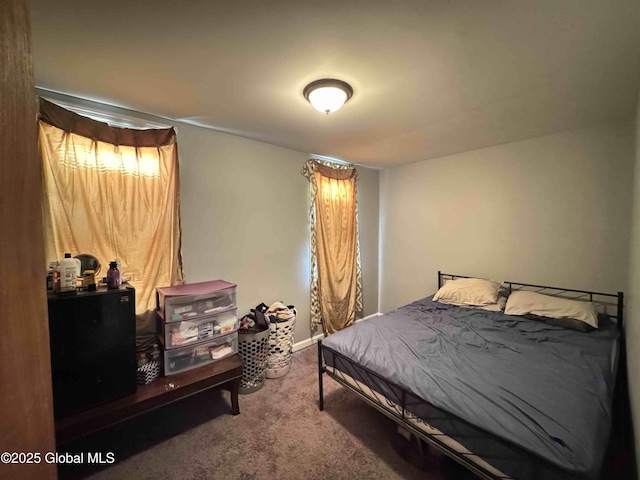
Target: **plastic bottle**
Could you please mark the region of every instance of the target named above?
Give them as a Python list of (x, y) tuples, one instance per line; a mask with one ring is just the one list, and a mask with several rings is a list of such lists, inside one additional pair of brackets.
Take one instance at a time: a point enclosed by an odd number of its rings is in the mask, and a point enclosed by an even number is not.
[(46, 279), (46, 287), (48, 292), (54, 290), (54, 270), (55, 264), (56, 263), (52, 262), (49, 267), (49, 268)]
[(60, 292), (61, 286), (61, 280), (60, 263), (61, 262), (57, 261), (53, 264), (53, 288), (54, 292)]
[(146, 355), (143, 353), (139, 354), (138, 357), (137, 364), (138, 368), (139, 368), (143, 366), (147, 363), (148, 363), (147, 360)]
[(61, 291), (71, 291), (76, 289), (76, 280), (79, 273), (79, 267), (80, 263), (78, 259), (71, 258), (71, 253), (65, 253), (65, 258), (60, 261), (60, 275)]
[(120, 284), (120, 274), (117, 268), (117, 263), (114, 261), (110, 262), (110, 267), (107, 273), (107, 289), (115, 289), (119, 288)]
[(153, 349), (151, 353), (151, 360), (154, 361), (159, 361), (160, 357), (160, 351), (158, 347), (158, 344), (154, 344), (153, 347)]
[(117, 270), (118, 268), (119, 275), (118, 279), (119, 277), (118, 285), (120, 286), (122, 283), (122, 271), (121, 262), (119, 258), (117, 258), (115, 259), (116, 265)]

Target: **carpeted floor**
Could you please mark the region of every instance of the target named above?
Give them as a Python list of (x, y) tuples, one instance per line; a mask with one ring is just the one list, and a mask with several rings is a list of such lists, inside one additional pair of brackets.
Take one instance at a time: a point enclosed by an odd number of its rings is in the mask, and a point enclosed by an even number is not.
[(230, 416), (229, 391), (214, 389), (186, 399), (91, 436), (59, 450), (73, 452), (114, 452), (115, 462), (111, 465), (58, 466), (60, 480), (81, 478), (104, 479), (328, 479), (422, 479), (435, 480), (473, 478), (470, 474), (453, 463), (434, 456), (427, 471), (419, 469), (403, 459), (391, 445), (398, 440), (395, 424), (325, 375), (325, 412), (318, 411), (317, 352), (315, 346), (294, 353), (291, 371), (280, 379), (267, 380), (265, 386), (258, 392), (240, 396), (240, 416)]

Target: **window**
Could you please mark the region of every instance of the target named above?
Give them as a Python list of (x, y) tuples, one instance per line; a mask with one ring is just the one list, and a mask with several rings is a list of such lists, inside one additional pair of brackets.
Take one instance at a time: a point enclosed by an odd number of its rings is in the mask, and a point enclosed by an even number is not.
[(155, 308), (155, 287), (181, 283), (183, 279), (179, 206), (179, 181), (176, 136), (173, 128), (142, 130), (114, 127), (79, 115), (41, 98), (39, 125), (39, 141), (43, 167), (44, 187), (43, 206), (45, 229), (45, 249), (47, 262), (62, 258), (65, 252), (93, 255), (99, 259), (104, 276), (110, 261), (118, 258), (121, 262), (123, 275), (136, 289), (136, 314), (146, 322), (151, 322), (151, 313)]
[(321, 323), (326, 335), (350, 326), (355, 320), (356, 312), (362, 311), (362, 282), (357, 217), (357, 172), (353, 166), (334, 165), (316, 160), (308, 160), (301, 173), (310, 181), (311, 200), (310, 211), (311, 239), (311, 322)]

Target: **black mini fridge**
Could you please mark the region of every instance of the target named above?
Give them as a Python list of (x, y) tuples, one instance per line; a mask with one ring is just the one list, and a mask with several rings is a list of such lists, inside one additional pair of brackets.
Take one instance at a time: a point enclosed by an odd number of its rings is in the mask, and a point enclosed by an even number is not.
[(136, 392), (136, 345), (135, 290), (126, 283), (118, 289), (109, 290), (100, 286), (96, 292), (84, 291), (67, 297), (49, 293), (48, 303), (54, 412), (56, 418)]

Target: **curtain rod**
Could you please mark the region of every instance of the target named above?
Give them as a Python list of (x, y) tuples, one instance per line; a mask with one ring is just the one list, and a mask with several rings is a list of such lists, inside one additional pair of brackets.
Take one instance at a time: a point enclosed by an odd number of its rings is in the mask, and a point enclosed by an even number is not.
[(327, 162), (353, 167), (356, 164), (332, 157), (315, 154), (310, 154), (310, 155), (312, 159), (321, 160)]
[(38, 96), (80, 115), (114, 126), (138, 129), (159, 128), (177, 128), (171, 123), (162, 123), (163, 118), (131, 110), (121, 107), (110, 105), (87, 99), (73, 96), (39, 87), (36, 87), (36, 92)]

